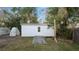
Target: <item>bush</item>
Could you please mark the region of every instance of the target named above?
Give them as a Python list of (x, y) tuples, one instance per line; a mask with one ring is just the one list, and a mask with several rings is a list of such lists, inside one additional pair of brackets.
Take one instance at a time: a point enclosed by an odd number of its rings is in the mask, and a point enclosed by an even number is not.
[(57, 30), (57, 36), (60, 36), (61, 38), (72, 39), (72, 33), (73, 33), (71, 29), (67, 29), (66, 27), (63, 27)]

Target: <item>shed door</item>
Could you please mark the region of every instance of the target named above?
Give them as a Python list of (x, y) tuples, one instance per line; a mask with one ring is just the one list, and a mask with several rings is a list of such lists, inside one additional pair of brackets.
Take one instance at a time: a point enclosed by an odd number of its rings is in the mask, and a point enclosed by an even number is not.
[(42, 31), (41, 30), (40, 26), (39, 28), (38, 26), (38, 32)]

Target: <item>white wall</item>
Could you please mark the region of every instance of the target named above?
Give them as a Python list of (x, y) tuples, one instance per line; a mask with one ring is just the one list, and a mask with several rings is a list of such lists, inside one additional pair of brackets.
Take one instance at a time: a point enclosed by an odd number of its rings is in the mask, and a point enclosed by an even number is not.
[[(40, 36), (45, 36), (49, 37), (50, 36), (54, 36), (54, 29), (52, 28), (48, 28), (48, 26), (46, 25), (29, 25), (25, 24), (20, 26), (22, 27), (21, 30), (22, 34), (20, 35), (23, 37), (27, 37)], [(38, 27), (40, 27), (40, 32), (38, 32)]]

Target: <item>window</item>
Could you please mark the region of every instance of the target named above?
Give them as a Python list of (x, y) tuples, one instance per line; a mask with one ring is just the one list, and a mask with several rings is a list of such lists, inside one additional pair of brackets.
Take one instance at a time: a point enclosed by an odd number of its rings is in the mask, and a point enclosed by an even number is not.
[(40, 27), (38, 27), (38, 32), (40, 32)]

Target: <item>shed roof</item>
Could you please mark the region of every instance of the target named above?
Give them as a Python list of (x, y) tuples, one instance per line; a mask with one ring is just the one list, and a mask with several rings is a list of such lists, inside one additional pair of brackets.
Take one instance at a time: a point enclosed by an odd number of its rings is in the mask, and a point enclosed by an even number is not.
[(44, 24), (34, 23), (30, 23), (28, 24), (24, 23), (20, 25), (47, 25), (49, 24)]

